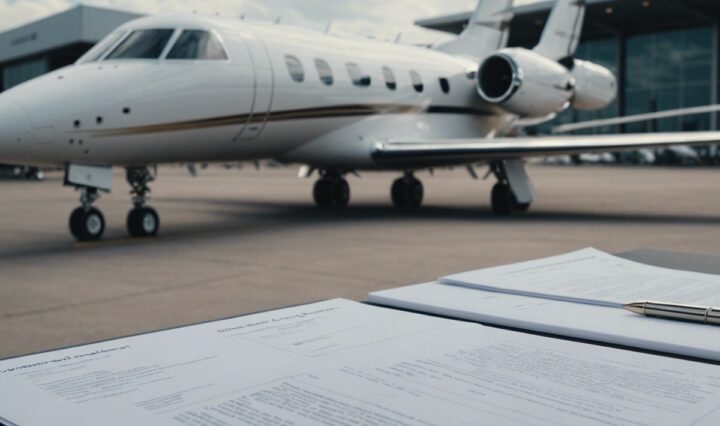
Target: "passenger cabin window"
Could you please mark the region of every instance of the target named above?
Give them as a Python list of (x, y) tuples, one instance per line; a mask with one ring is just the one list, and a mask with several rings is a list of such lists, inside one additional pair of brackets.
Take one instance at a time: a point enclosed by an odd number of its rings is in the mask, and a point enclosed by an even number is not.
[(132, 32), (108, 55), (107, 60), (118, 59), (158, 59), (161, 55), (167, 44), (175, 31), (171, 29), (157, 29), (155, 30), (138, 30)]
[(228, 55), (216, 35), (210, 32), (201, 30), (184, 30), (181, 34), (168, 54), (166, 59), (177, 60), (228, 60)]
[(413, 71), (410, 72), (410, 73), (412, 85), (416, 92), (421, 93), (424, 89), (424, 85), (421, 77), (417, 72)]
[(393, 91), (397, 89), (397, 82), (394, 74), (392, 70), (388, 67), (383, 67), (382, 71), (385, 81), (386, 86), (389, 90), (393, 90)]
[(107, 36), (99, 42), (76, 62), (80, 64), (85, 63), (95, 62), (101, 59), (119, 40), (128, 33), (125, 31), (117, 31)]
[(297, 82), (303, 82), (305, 77), (305, 73), (304, 68), (300, 60), (296, 56), (288, 55), (284, 58), (289, 72), (292, 79)]
[(334, 81), (333, 73), (329, 63), (322, 59), (316, 59), (315, 63), (318, 73), (320, 81), (324, 84), (328, 86), (333, 85)]
[(448, 94), (450, 91), (450, 84), (448, 79), (446, 78), (440, 78), (439, 81), (440, 86), (443, 93)]
[(362, 87), (367, 87), (371, 85), (371, 77), (363, 72), (359, 65), (353, 63), (349, 63), (346, 65), (351, 80), (355, 86)]

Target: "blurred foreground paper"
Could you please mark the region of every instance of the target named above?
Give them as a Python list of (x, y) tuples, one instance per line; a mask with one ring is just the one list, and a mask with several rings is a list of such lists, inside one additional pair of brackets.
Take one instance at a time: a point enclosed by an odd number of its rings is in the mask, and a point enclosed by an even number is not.
[(515, 424), (717, 425), (720, 420), (720, 367), (541, 337), (375, 307), (342, 300), (330, 301), (2, 361), (0, 365), (0, 416), (19, 425), (249, 425), (319, 425), (382, 424), (386, 425)]
[(452, 275), (440, 279), (441, 283), (464, 286), (512, 294), (616, 307), (636, 301), (654, 301), (711, 306), (720, 306), (720, 276), (693, 272), (681, 271), (642, 264), (614, 256), (592, 248), (588, 248), (563, 255)]

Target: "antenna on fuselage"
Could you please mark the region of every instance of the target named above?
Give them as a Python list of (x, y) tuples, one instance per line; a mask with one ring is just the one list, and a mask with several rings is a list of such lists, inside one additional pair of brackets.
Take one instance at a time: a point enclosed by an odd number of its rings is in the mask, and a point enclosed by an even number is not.
[(245, 15), (246, 14), (242, 13), (239, 18), (241, 20), (245, 20)]
[(329, 33), (332, 28), (333, 24), (333, 21), (329, 21), (325, 29), (324, 33), (327, 34)]
[(277, 25), (281, 23), (282, 19), (282, 16), (278, 16), (274, 23)]
[(400, 33), (398, 33), (396, 37), (394, 42), (397, 43), (399, 43), (401, 41), (403, 34), (401, 31)]

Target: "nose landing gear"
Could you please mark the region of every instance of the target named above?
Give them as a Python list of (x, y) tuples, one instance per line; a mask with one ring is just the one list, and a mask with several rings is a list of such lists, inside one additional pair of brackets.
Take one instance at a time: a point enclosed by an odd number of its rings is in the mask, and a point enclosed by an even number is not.
[(128, 214), (127, 219), (127, 228), (130, 235), (134, 237), (151, 237), (157, 235), (160, 227), (160, 219), (158, 214), (153, 208), (145, 206), (147, 194), (151, 192), (149, 187), (149, 183), (155, 180), (155, 175), (146, 167), (140, 168), (126, 168), (126, 178), (131, 187), (132, 200), (134, 207)]
[(72, 235), (79, 241), (83, 242), (99, 240), (103, 235), (105, 228), (105, 220), (103, 214), (96, 208), (91, 205), (100, 197), (97, 188), (81, 188), (81, 193), (80, 200), (81, 206), (74, 210), (70, 217), (69, 225)]

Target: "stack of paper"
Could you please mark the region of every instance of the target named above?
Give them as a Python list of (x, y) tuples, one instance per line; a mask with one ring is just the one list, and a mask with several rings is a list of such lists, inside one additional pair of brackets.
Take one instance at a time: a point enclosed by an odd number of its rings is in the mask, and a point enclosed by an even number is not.
[(673, 270), (646, 265), (619, 258), (594, 249), (586, 249), (565, 255), (448, 276), (435, 283), (417, 285), (373, 293), (368, 299), (372, 303), (540, 332), (720, 361), (720, 339), (716, 338), (718, 328), (704, 325), (644, 317), (622, 310), (622, 305), (636, 301), (655, 300), (667, 302), (720, 306), (720, 276)]
[(229, 425), (440, 425), (463, 424), (513, 425), (717, 425), (720, 421), (720, 366), (692, 362), (529, 335), (477, 325), (378, 308), (342, 300), (326, 302), (30, 356), (0, 362), (0, 423), (28, 426), (65, 425), (182, 425), (186, 426)]

